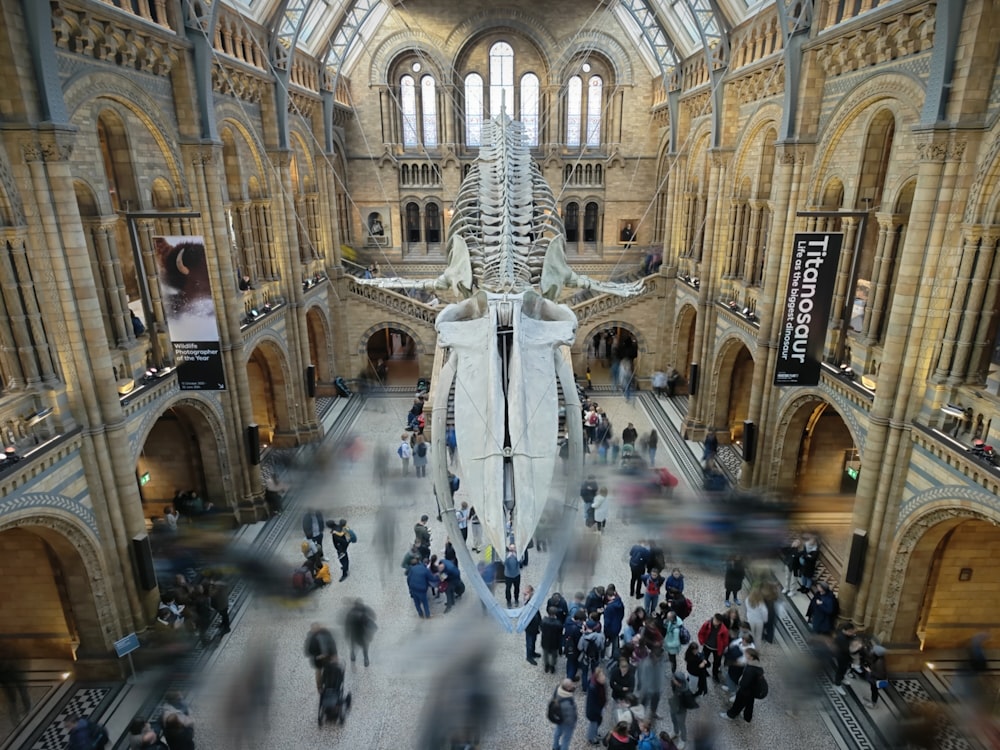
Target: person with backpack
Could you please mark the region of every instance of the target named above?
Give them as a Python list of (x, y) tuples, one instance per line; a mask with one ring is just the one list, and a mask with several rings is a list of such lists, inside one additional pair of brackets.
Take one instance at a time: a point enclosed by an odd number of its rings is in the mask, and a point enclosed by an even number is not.
[(672, 671), (677, 671), (677, 657), (682, 647), (690, 643), (690, 635), (685, 627), (683, 620), (672, 610), (667, 612), (663, 621), (664, 627), (664, 647), (670, 662)]
[(552, 746), (553, 750), (569, 750), (577, 720), (577, 709), (574, 697), (576, 686), (572, 679), (564, 679), (556, 689), (550, 701), (547, 714), (550, 721), (555, 724)]
[(578, 642), (577, 649), (580, 655), (581, 681), (585, 693), (587, 692), (589, 683), (589, 675), (600, 664), (605, 644), (605, 638), (600, 629), (600, 620), (590, 619), (584, 625)]
[(752, 719), (755, 700), (766, 698), (768, 689), (763, 669), (760, 664), (759, 655), (756, 649), (749, 648), (743, 653), (746, 664), (737, 687), (735, 700), (728, 712), (720, 712), (720, 717), (735, 719), (742, 712), (745, 722), (750, 723)]
[(428, 462), (429, 447), (423, 435), (417, 434), (416, 438), (412, 453), (413, 453), (413, 463), (416, 477), (421, 478), (426, 478), (426, 469)]
[(566, 659), (566, 677), (574, 680), (580, 667), (579, 643), (583, 632), (583, 624), (586, 618), (585, 611), (581, 607), (565, 621), (563, 633), (563, 648)]
[(69, 733), (69, 741), (67, 745), (67, 750), (103, 750), (109, 743), (109, 736), (106, 728), (95, 722), (84, 718), (78, 715), (71, 715), (66, 720), (64, 725)]
[(674, 741), (677, 750), (684, 750), (687, 740), (687, 732), (686, 723), (688, 711), (699, 707), (695, 695), (691, 690), (687, 675), (676, 669), (672, 674), (670, 683), (671, 693), (668, 703), (670, 717), (673, 729), (673, 733), (670, 739)]
[(412, 449), (410, 445), (408, 436), (405, 433), (401, 435), (401, 441), (397, 449), (397, 454), (401, 460), (402, 468), (402, 475), (407, 476), (409, 472), (409, 466), (412, 455)]
[(342, 569), (342, 574), (339, 580), (342, 582), (348, 577), (349, 573), (350, 562), (348, 552), (349, 545), (357, 541), (357, 537), (355, 533), (347, 524), (347, 520), (342, 518), (337, 522), (330, 522), (332, 540)]
[(322, 669), (330, 659), (337, 656), (337, 647), (332, 632), (317, 622), (313, 622), (304, 645), (304, 654), (309, 657), (315, 672), (316, 685), (318, 692), (321, 688)]

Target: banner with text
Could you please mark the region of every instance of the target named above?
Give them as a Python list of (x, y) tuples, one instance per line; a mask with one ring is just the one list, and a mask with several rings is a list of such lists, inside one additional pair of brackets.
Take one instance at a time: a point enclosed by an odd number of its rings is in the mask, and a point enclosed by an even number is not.
[(794, 240), (794, 248), (786, 295), (779, 300), (783, 307), (783, 322), (780, 331), (778, 359), (774, 379), (774, 386), (816, 386), (819, 382), (822, 357), (843, 238), (842, 233), (796, 233)]
[(204, 243), (202, 236), (158, 236), (153, 238), (154, 251), (163, 299), (163, 306), (177, 366), (179, 387), (183, 390), (225, 390), (224, 371), (216, 316)]

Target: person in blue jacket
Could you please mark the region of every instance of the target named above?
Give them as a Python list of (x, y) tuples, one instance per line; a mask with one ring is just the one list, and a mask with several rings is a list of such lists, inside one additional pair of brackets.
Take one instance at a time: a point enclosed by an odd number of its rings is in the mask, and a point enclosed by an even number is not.
[(445, 586), (446, 602), (445, 613), (449, 612), (454, 605), (456, 598), (460, 598), (465, 590), (465, 586), (461, 578), (459, 568), (451, 561), (447, 559), (439, 560), (437, 565), (438, 577), (442, 582), (446, 582)]
[(666, 580), (665, 587), (667, 589), (674, 589), (680, 593), (684, 593), (684, 577), (679, 568), (674, 568)]
[(436, 586), (436, 579), (427, 566), (418, 561), (411, 565), (406, 574), (408, 588), (410, 595), (413, 600), (419, 616), (423, 619), (431, 618), (427, 592), (429, 587)]
[(617, 659), (620, 649), (619, 636), (621, 632), (625, 614), (625, 606), (614, 585), (610, 583), (605, 589), (605, 602), (603, 614), (605, 642), (611, 645), (611, 658)]

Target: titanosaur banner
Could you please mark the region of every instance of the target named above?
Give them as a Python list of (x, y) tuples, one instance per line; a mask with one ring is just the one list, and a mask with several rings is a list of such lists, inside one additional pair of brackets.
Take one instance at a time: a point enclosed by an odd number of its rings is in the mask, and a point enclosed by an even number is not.
[(164, 310), (178, 370), (178, 383), (181, 390), (226, 390), (218, 329), (203, 236), (158, 236), (153, 238), (155, 259), (163, 297)]
[(774, 379), (774, 386), (816, 386), (819, 382), (822, 357), (843, 237), (842, 233), (797, 233), (795, 237), (792, 266), (788, 281), (787, 292), (783, 300), (784, 316), (780, 334), (778, 358)]

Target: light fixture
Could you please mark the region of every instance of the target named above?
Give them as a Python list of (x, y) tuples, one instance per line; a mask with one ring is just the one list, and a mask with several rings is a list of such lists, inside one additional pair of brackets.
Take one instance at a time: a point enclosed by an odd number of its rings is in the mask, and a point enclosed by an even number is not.
[(60, 675), (62, 680), (67, 680), (71, 676), (71, 672), (64, 672)]
[(419, 72), (421, 69), (421, 63), (418, 61), (414, 61), (411, 66), (411, 70), (415, 73)]
[(935, 670), (936, 667), (934, 663), (927, 662), (926, 665), (930, 670)]

